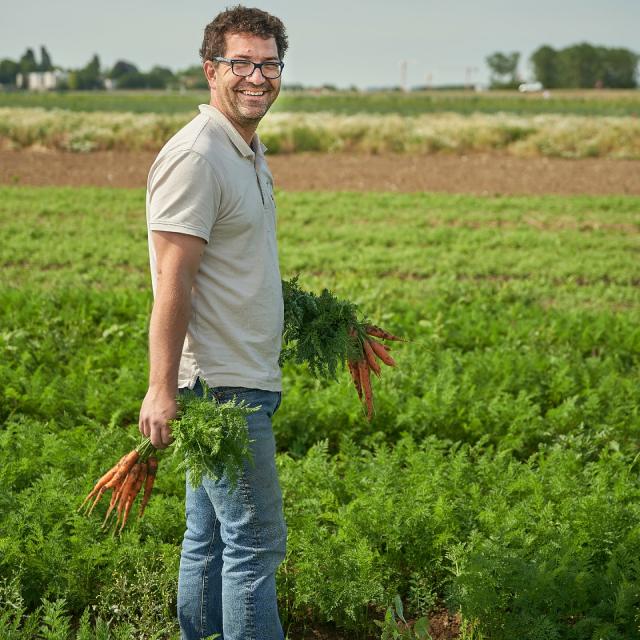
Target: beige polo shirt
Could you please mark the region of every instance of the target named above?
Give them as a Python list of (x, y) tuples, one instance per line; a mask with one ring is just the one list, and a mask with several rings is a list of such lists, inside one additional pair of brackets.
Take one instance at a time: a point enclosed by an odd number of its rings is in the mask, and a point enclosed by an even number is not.
[(157, 278), (156, 259), (151, 231), (167, 231), (199, 236), (207, 242), (191, 294), (192, 311), (181, 359), (178, 380), (179, 387), (193, 387), (198, 376), (210, 386), (235, 386), (281, 391), (281, 375), (278, 363), (283, 329), (283, 301), (276, 240), (276, 211), (273, 193), (273, 179), (264, 157), (265, 148), (255, 134), (251, 148), (221, 112), (209, 105), (200, 105), (200, 114), (172, 137), (160, 152), (149, 172), (146, 203), (152, 283), (155, 295)]

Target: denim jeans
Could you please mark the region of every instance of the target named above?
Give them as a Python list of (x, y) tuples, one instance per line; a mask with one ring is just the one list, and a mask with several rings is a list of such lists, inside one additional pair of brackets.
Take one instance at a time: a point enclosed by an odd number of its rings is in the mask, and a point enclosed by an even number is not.
[[(195, 491), (187, 479), (186, 500), (186, 527), (181, 554), (178, 591), (178, 616), (183, 640), (201, 639), (215, 633), (221, 634), (222, 640), (283, 640), (284, 636), (277, 609), (275, 574), (277, 568), (284, 558), (287, 532), (282, 509), (282, 497), (275, 464), (275, 445), (271, 420), (280, 403), (281, 393), (253, 389), (220, 387), (211, 390), (216, 401), (225, 402), (235, 396), (253, 406), (261, 406), (260, 411), (249, 416), (248, 421), (254, 464), (246, 463), (236, 488), (231, 493), (225, 477), (217, 483), (207, 476)], [(202, 395), (202, 387), (198, 381), (195, 391)]]

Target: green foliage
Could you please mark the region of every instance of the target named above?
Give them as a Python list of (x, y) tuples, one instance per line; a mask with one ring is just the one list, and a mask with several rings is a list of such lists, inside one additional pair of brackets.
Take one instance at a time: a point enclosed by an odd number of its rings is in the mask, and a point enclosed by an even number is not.
[[(396, 114), (404, 116), (416, 116), (427, 113), (455, 113), (469, 115), (476, 113), (541, 114), (567, 114), (599, 116), (633, 116), (640, 114), (640, 96), (631, 91), (603, 95), (595, 92), (555, 92), (547, 98), (520, 95), (516, 92), (498, 92), (481, 93), (460, 91), (382, 92), (365, 93), (359, 92), (343, 92), (322, 94), (284, 90), (274, 104), (270, 112), (312, 113), (355, 114)], [(187, 82), (199, 85), (202, 90), (182, 93), (161, 91), (69, 92), (43, 95), (38, 93), (8, 92), (0, 93), (0, 107), (39, 107), (51, 110), (56, 109), (97, 112), (108, 111), (135, 113), (183, 114), (195, 113), (198, 105), (209, 101), (209, 94), (201, 67), (194, 67), (187, 76)]]
[[(98, 615), (92, 624), (88, 607), (83, 611), (76, 625), (72, 625), (65, 598), (53, 601), (43, 598), (41, 605), (28, 615), (21, 598), (19, 585), (15, 577), (11, 584), (4, 582), (0, 587), (0, 636), (4, 640), (132, 640), (149, 621), (147, 613), (143, 612), (142, 624), (138, 625), (126, 623), (107, 622)], [(177, 639), (177, 629), (165, 625), (146, 637), (168, 638), (171, 630)], [(151, 621), (153, 629), (158, 624)], [(145, 635), (150, 629), (144, 629)], [(72, 632), (72, 626), (77, 627)]]
[(208, 388), (204, 384), (204, 395), (200, 396), (188, 391), (181, 396), (179, 401), (180, 409), (178, 418), (170, 423), (174, 441), (174, 453), (182, 459), (181, 468), (188, 469), (188, 476), (192, 486), (196, 488), (201, 484), (203, 476), (207, 475), (217, 481), (224, 476), (228, 478), (230, 489), (236, 486), (245, 463), (252, 464), (252, 459), (247, 424), (247, 416), (258, 411), (260, 407), (251, 407), (243, 400), (236, 402), (236, 398), (224, 403), (219, 403), (211, 400)]
[(42, 624), (40, 628), (40, 635), (43, 640), (67, 640), (70, 632), (70, 620), (69, 616), (65, 614), (66, 604), (65, 599), (62, 598), (53, 602), (47, 600), (43, 600)]
[(85, 90), (104, 89), (104, 84), (101, 72), (101, 67), (99, 58), (97, 54), (94, 54), (90, 61), (82, 68), (74, 72), (74, 89)]
[[(637, 285), (638, 198), (486, 198), (439, 195), (279, 193), (278, 225), (283, 275), (304, 273), (304, 287), (350, 301), (390, 330), (411, 340), (392, 351), (399, 366), (375, 383), (377, 414), (368, 425), (345, 373), (338, 372), (338, 382), (309, 375), (308, 367), (289, 361), (284, 368), (284, 400), (274, 422), (289, 538), (286, 561), (278, 574), (280, 608), (286, 623), (330, 624), (348, 638), (412, 632), (401, 626), (446, 607), (463, 615), (466, 638), (638, 638), (640, 527), (638, 457), (640, 430), (640, 297)], [(137, 415), (147, 379), (146, 332), (150, 303), (143, 192), (139, 190), (0, 188), (0, 266), (4, 274), (0, 294), (0, 637), (29, 639), (70, 626), (69, 638), (160, 638), (161, 628), (175, 639), (175, 595), (180, 541), (184, 531), (184, 479), (178, 456), (162, 455), (153, 497), (143, 518), (116, 540), (100, 532), (100, 518), (84, 519), (75, 511), (97, 477), (139, 442)]]
[[(608, 625), (622, 638), (640, 638), (636, 623), (639, 593), (638, 553), (640, 512), (635, 506), (639, 488), (637, 478), (629, 473), (629, 458), (605, 452), (592, 462), (584, 462), (583, 455), (571, 445), (547, 447), (523, 465), (507, 455), (477, 446), (447, 450), (436, 438), (418, 445), (405, 438), (393, 448), (379, 447), (374, 454), (356, 456), (350, 444), (337, 457), (327, 457), (326, 448), (314, 448), (301, 462), (285, 461), (282, 472), (291, 537), (286, 586), (293, 594), (293, 609), (313, 603), (320, 610), (337, 601), (340, 607), (330, 615), (344, 624), (359, 611), (361, 621), (365, 613), (361, 604), (379, 584), (378, 602), (390, 601), (395, 587), (400, 594), (407, 591), (407, 578), (417, 566), (429, 571), (430, 584), (469, 619), (478, 620), (477, 630), (495, 639), (553, 637), (590, 638), (593, 630)], [(313, 548), (318, 568), (295, 562), (294, 558), (307, 556)], [(350, 562), (351, 581), (335, 565)], [(316, 600), (312, 600), (310, 582), (319, 581), (313, 589)], [(337, 557), (330, 560), (328, 551), (335, 548)], [(353, 550), (345, 559), (343, 549)]]
[(171, 634), (178, 634), (176, 607), (177, 577), (179, 560), (175, 544), (159, 546), (158, 550), (149, 555), (142, 556), (131, 548), (127, 554), (122, 554), (119, 562), (113, 571), (108, 582), (100, 592), (96, 606), (98, 616), (107, 621), (109, 625), (132, 630), (144, 629), (145, 637), (152, 638), (164, 638)]
[(547, 89), (555, 88), (559, 86), (559, 70), (557, 64), (557, 52), (552, 46), (544, 45), (534, 51), (530, 56), (530, 60), (534, 73), (536, 79)]
[(117, 88), (122, 89), (162, 89), (168, 86), (173, 82), (175, 82), (175, 78), (171, 70), (165, 67), (153, 67), (149, 73), (143, 73), (135, 69), (130, 70), (115, 76)]
[(0, 61), (0, 84), (5, 85), (14, 86), (16, 82), (16, 77), (20, 70), (18, 63), (10, 59), (5, 58)]
[(112, 79), (118, 79), (126, 74), (139, 72), (139, 70), (136, 65), (128, 61), (124, 60), (118, 60), (113, 66), (108, 73), (108, 77)]
[(405, 621), (402, 601), (397, 594), (394, 599), (394, 604), (388, 608), (383, 621), (375, 621), (376, 625), (380, 627), (382, 635), (380, 640), (433, 640), (428, 630), (428, 618), (424, 617), (416, 620), (414, 624), (410, 625)]
[(281, 365), (290, 360), (297, 364), (306, 363), (313, 375), (319, 376), (336, 377), (339, 366), (345, 366), (347, 358), (354, 358), (361, 355), (356, 338), (349, 334), (350, 329), (363, 331), (357, 317), (357, 306), (347, 300), (340, 300), (326, 288), (318, 295), (302, 290), (299, 286), (296, 278), (282, 282), (284, 307), (283, 347), (280, 358)]
[(486, 61), (491, 73), (492, 86), (498, 88), (502, 87), (509, 88), (514, 88), (517, 82), (517, 69), (520, 56), (520, 52), (512, 52), (508, 54), (500, 52), (496, 52), (486, 57)]
[(18, 61), (20, 73), (26, 74), (37, 70), (38, 66), (36, 59), (35, 54), (32, 48), (27, 48), (25, 52)]
[(45, 46), (40, 46), (40, 58), (39, 71), (50, 71), (54, 69), (50, 55), (48, 51)]
[(546, 88), (605, 88), (616, 89), (637, 87), (637, 66), (640, 58), (636, 52), (621, 48), (610, 48), (594, 46), (588, 43), (580, 43), (558, 50), (546, 45), (539, 48), (532, 54), (531, 59), (536, 77)]

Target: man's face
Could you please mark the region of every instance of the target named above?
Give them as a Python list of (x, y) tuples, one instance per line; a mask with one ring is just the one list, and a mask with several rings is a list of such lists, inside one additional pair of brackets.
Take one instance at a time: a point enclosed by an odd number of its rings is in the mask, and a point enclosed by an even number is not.
[[(273, 79), (264, 78), (260, 69), (254, 69), (252, 76), (242, 77), (234, 75), (229, 64), (222, 62), (214, 66), (205, 62), (205, 69), (212, 92), (212, 104), (233, 121), (242, 126), (255, 127), (268, 110), (280, 92), (281, 78)], [(226, 49), (224, 58), (249, 60), (256, 63), (268, 61), (279, 61), (277, 46), (274, 37), (266, 39), (250, 34), (234, 33), (225, 35)]]

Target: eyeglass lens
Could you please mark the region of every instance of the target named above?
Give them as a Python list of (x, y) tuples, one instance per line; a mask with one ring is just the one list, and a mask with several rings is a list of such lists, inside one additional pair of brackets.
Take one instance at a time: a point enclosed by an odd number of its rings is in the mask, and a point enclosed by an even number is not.
[(281, 72), (280, 64), (276, 63), (263, 63), (260, 65), (256, 65), (250, 61), (234, 61), (232, 64), (232, 72), (237, 75), (245, 77), (249, 76), (253, 73), (255, 66), (259, 66), (262, 73), (265, 78), (274, 79), (280, 76)]

